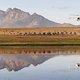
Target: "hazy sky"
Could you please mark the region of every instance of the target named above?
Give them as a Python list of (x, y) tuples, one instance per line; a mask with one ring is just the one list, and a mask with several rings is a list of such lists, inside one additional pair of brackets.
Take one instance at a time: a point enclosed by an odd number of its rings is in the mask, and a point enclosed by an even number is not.
[(44, 16), (45, 17), (56, 22), (63, 22), (61, 23), (67, 22), (75, 24), (80, 24), (80, 21), (77, 21), (74, 19), (80, 15), (80, 0), (0, 0), (0, 9), (2, 10), (6, 10), (8, 8), (15, 8), (13, 7), (19, 8), (23, 10), (31, 13), (32, 14), (36, 12), (37, 13)]

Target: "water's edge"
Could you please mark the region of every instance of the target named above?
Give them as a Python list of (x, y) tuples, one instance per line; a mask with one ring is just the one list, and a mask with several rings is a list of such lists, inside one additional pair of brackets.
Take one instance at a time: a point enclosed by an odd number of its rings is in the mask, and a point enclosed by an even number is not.
[(80, 46), (80, 44), (0, 44), (0, 46)]

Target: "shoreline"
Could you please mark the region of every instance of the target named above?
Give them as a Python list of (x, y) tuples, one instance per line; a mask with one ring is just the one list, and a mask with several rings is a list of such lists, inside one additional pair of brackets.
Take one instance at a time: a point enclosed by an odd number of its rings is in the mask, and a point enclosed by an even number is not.
[(80, 44), (0, 44), (0, 46), (80, 46)]

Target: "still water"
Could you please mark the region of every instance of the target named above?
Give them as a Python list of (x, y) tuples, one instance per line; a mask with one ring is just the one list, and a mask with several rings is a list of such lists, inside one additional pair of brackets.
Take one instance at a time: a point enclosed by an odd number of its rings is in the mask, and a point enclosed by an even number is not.
[(80, 80), (80, 68), (76, 65), (80, 63), (80, 51), (78, 50), (73, 50), (69, 51), (65, 50), (57, 50), (53, 49), (55, 50), (49, 49), (51, 50), (45, 49), (47, 50), (41, 50), (43, 49), (39, 50), (40, 49), (36, 50), (37, 51), (31, 49), (31, 52), (30, 50), (25, 48), (26, 49), (22, 48), (22, 51), (20, 48), (16, 49), (12, 48), (8, 49), (1, 48), (0, 51), (0, 80)]

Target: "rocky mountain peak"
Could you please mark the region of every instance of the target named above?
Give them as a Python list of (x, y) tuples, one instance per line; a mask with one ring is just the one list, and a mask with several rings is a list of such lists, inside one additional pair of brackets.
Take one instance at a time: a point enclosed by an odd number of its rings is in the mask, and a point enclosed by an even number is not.
[(17, 8), (9, 8), (5, 11), (0, 10), (0, 27), (9, 28), (15, 28), (13, 27), (18, 28), (16, 27), (21, 28), (25, 28), (29, 27), (27, 28), (34, 27), (58, 27), (61, 26), (59, 27), (64, 26), (70, 26), (66, 24), (67, 25), (57, 23), (49, 20), (44, 17), (43, 16), (36, 13), (35, 13), (31, 15), (29, 13)]
[(31, 15), (38, 16), (38, 14), (36, 13), (34, 13)]
[(29, 17), (31, 15), (27, 12), (25, 12), (17, 8), (13, 8), (12, 10), (12, 8), (8, 8), (6, 12), (7, 13), (5, 19), (6, 20), (12, 20), (16, 19), (14, 20), (21, 19), (22, 19), (26, 17)]
[(5, 11), (1, 10), (0, 11), (0, 15), (6, 14), (5, 13)]
[(12, 8), (8, 8), (7, 11), (8, 12), (12, 11)]

